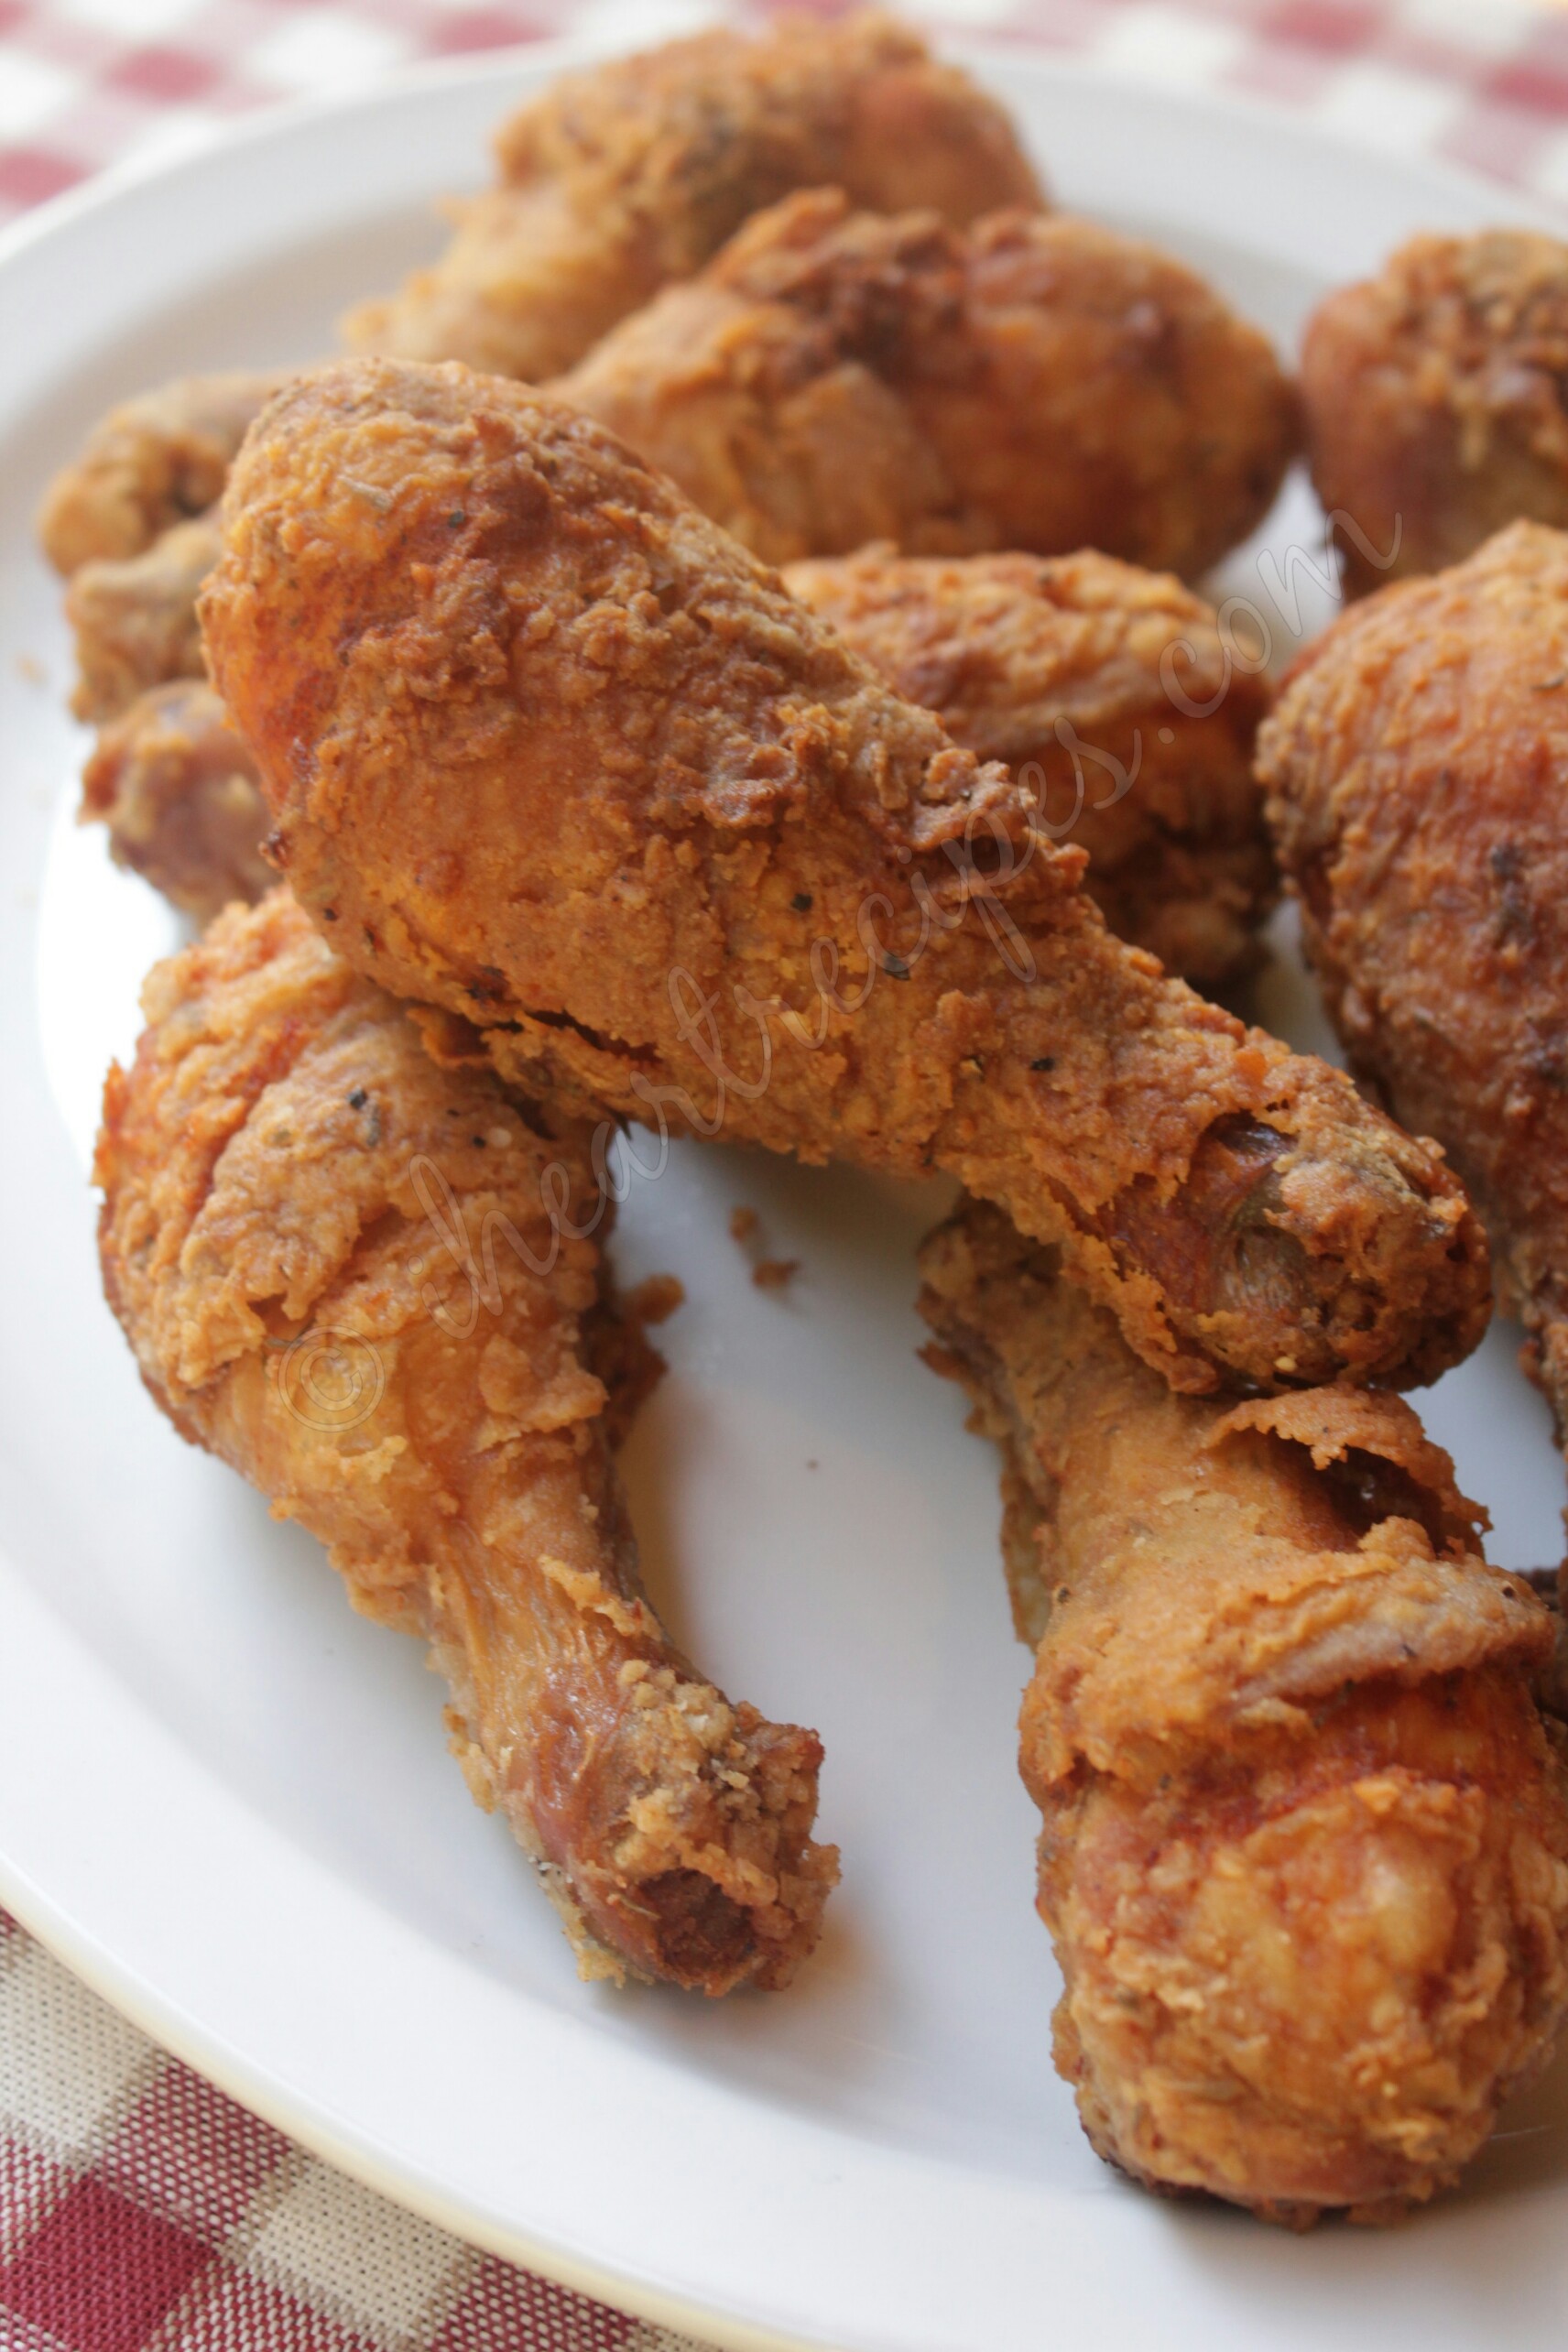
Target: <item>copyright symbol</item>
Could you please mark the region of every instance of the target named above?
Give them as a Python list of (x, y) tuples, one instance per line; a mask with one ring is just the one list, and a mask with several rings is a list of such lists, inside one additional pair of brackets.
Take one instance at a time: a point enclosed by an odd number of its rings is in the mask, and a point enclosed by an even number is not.
[(294, 1417), (313, 1430), (337, 1433), (354, 1429), (374, 1413), (386, 1389), (386, 1374), (378, 1350), (357, 1334), (329, 1330), (306, 1333), (292, 1342), (275, 1361), (275, 1375), (282, 1402)]

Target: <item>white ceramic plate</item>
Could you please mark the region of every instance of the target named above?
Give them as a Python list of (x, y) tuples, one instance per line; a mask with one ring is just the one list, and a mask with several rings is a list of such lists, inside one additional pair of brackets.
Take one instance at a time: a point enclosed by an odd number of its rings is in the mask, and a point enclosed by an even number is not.
[[(258, 122), (217, 152), (57, 207), (0, 245), (0, 1897), (114, 2003), (239, 2096), (363, 2178), (492, 2248), (724, 2345), (833, 2346), (840, 2352), (1073, 2352), (1116, 2343), (1218, 2352), (1560, 2345), (1568, 2293), (1568, 2084), (1562, 2074), (1512, 2116), (1459, 2196), (1397, 2232), (1287, 2238), (1216, 2209), (1172, 2208), (1130, 2192), (1090, 2156), (1047, 2053), (1055, 1975), (1032, 1909), (1032, 1815), (1013, 1772), (1013, 1718), (1027, 1661), (1010, 1640), (997, 1559), (995, 1463), (964, 1430), (961, 1399), (915, 1361), (913, 1242), (941, 1200), (693, 1147), (629, 1203), (617, 1247), (627, 1274), (672, 1268), (691, 1299), (668, 1332), (672, 1370), (630, 1449), (634, 1502), (652, 1584), (683, 1639), (729, 1688), (824, 1733), (823, 1830), (843, 1843), (846, 1874), (822, 1951), (790, 1994), (709, 2006), (657, 1992), (582, 1988), (550, 1911), (500, 1827), (474, 1810), (442, 1745), (439, 1693), (412, 1647), (353, 1617), (318, 1552), (219, 1466), (184, 1449), (146, 1399), (98, 1293), (86, 1165), (103, 1064), (134, 1040), (138, 976), (176, 935), (162, 907), (71, 822), (82, 736), (61, 715), (70, 670), (56, 584), (31, 549), (30, 518), (42, 482), (108, 402), (187, 367), (272, 363), (325, 349), (335, 312), (435, 246), (429, 199), (479, 177), (486, 128), (561, 56), (431, 73), (363, 100)], [(1421, 225), (1469, 226), (1519, 210), (1498, 193), (1339, 147), (1279, 119), (1153, 93), (1015, 55), (978, 63), (1012, 101), (1063, 198), (1192, 255), (1289, 344), (1312, 298)], [(1497, 1556), (1518, 1566), (1557, 1557), (1560, 1468), (1502, 1331), (1430, 1399), (1430, 1421), (1497, 1518)], [(1317, 543), (1312, 506), (1299, 487), (1225, 576), (1289, 646), (1289, 545)], [(724, 1225), (741, 1200), (804, 1272), (785, 1298), (757, 1293)], [(1322, 1034), (1287, 941), (1263, 1007), (1299, 1042)]]

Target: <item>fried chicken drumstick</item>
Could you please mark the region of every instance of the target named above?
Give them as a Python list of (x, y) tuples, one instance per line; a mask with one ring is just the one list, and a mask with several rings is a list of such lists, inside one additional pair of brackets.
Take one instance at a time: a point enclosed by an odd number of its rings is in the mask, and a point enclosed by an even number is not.
[[(1272, 501), (1295, 441), (1294, 399), (1267, 343), (1192, 274), (1160, 254), (1084, 222), (998, 213), (964, 237), (930, 211), (890, 218), (852, 211), (840, 191), (800, 193), (748, 222), (704, 272), (637, 311), (548, 390), (609, 426), (707, 513), (769, 562), (850, 552), (878, 538), (927, 552), (1010, 547), (1061, 553), (1090, 546), (1176, 571), (1199, 571), (1247, 533)], [(79, 637), (78, 715), (102, 721), (122, 711), (137, 691), (178, 675), (201, 675), (192, 605), (216, 552), (215, 526), (204, 517), (170, 529), (127, 557), (79, 570), (67, 604)], [(144, 404), (150, 416), (181, 419), (193, 387), (178, 384)], [(98, 445), (118, 446), (110, 418), (63, 485), (92, 474)], [(1232, 703), (1232, 726), (1255, 704), (1245, 682)], [(221, 488), (215, 449), (201, 486)]]
[[(1113, 929), (1199, 985), (1224, 985), (1257, 960), (1256, 931), (1274, 900), (1274, 870), (1251, 770), (1251, 742), (1268, 697), (1260, 681), (1229, 661), (1211, 609), (1176, 582), (1087, 551), (1052, 561), (1017, 555), (908, 560), (881, 546), (791, 567), (786, 582), (910, 700), (935, 709), (953, 739), (986, 758), (1007, 759), (1039, 796), (1048, 827), (1090, 852), (1088, 889)], [(155, 691), (138, 707), (131, 696), (170, 678), (205, 678), (194, 597), (222, 547), (216, 521), (206, 518), (171, 529), (139, 557), (84, 566), (71, 592), (82, 677), (78, 711), (114, 722), (86, 779), (88, 814), (109, 814), (118, 855), (149, 874), (180, 873), (172, 896), (201, 912), (234, 895), (233, 855), (218, 858), (207, 883), (191, 866), (202, 845), (220, 730), (215, 702)], [(105, 797), (107, 772), (149, 784), (173, 856), (148, 855), (135, 828), (151, 811), (147, 792)], [(223, 843), (237, 848), (238, 785), (223, 811)], [(182, 827), (179, 812), (182, 735), (185, 776), (198, 809)], [(256, 797), (249, 850), (257, 868), (266, 813)], [(201, 713), (199, 726), (175, 731), (167, 722), (173, 707)], [(842, 492), (853, 501), (864, 470), (846, 464)], [(844, 497), (819, 482), (818, 518)], [(238, 746), (225, 757), (231, 780), (250, 765)]]
[(612, 1456), (614, 1398), (647, 1373), (641, 1334), (617, 1318), (595, 1242), (576, 1238), (598, 1200), (587, 1131), (508, 1098), (485, 1067), (439, 1071), (402, 1007), (349, 971), (283, 892), (221, 917), (203, 941), (155, 970), (144, 996), (148, 1025), (130, 1072), (111, 1071), (97, 1162), (104, 1286), (152, 1393), (184, 1436), (223, 1458), (324, 1542), (361, 1611), (422, 1636), (452, 1690), (452, 1743), (480, 1803), (501, 1810), (557, 1902), (585, 1975), (645, 1976), (717, 1995), (743, 1983), (781, 1986), (814, 1944), (837, 1857), (811, 1840), (821, 1748), (814, 1735), (731, 1704), (670, 1646), (638, 1584), (636, 1550)]
[(222, 550), (217, 518), (212, 515), (171, 527), (134, 558), (92, 560), (74, 573), (66, 598), (66, 613), (75, 635), (79, 679), (71, 707), (79, 718), (99, 724), (119, 717), (144, 691), (176, 680), (202, 678), (206, 672), (195, 606), (198, 592)]
[(1088, 550), (1052, 560), (1009, 554), (943, 559), (900, 558), (890, 548), (872, 547), (848, 559), (800, 562), (785, 571), (786, 584), (909, 701), (935, 711), (949, 736), (985, 760), (1004, 760), (1030, 791), (1053, 839), (1071, 841), (1090, 855), (1083, 886), (1114, 931), (1200, 987), (1225, 985), (1258, 961), (1257, 931), (1278, 889), (1251, 757), (1256, 728), (1269, 703), (1262, 680), (1234, 670), (1211, 608), (1169, 575), (1151, 574)]
[(168, 529), (202, 516), (220, 498), (230, 463), (252, 420), (284, 379), (279, 374), (234, 373), (180, 378), (115, 408), (94, 428), (80, 459), (52, 481), (38, 519), (39, 539), (57, 570), (68, 579), (93, 560), (124, 561), (142, 554)]
[[(1053, 833), (1090, 853), (1084, 886), (1114, 931), (1197, 985), (1223, 986), (1257, 961), (1257, 930), (1275, 900), (1275, 871), (1251, 765), (1252, 740), (1268, 699), (1260, 681), (1231, 669), (1211, 609), (1169, 575), (1152, 575), (1090, 552), (1056, 560), (1005, 555), (918, 560), (876, 546), (854, 557), (791, 565), (785, 583), (910, 701), (934, 709), (955, 743), (1013, 766)], [(114, 855), (203, 920), (233, 897), (259, 898), (276, 878), (259, 851), (270, 823), (249, 755), (204, 676), (153, 688), (106, 726), (84, 774), (83, 815), (107, 822)]]
[(216, 681), (257, 761), (293, 889), (348, 958), (396, 992), (472, 1018), (504, 1076), (671, 1126), (906, 1174), (942, 1167), (1065, 1251), (1071, 1270), (1114, 1307), (1137, 1348), (1181, 1386), (1430, 1377), (1475, 1343), (1488, 1310), (1484, 1239), (1440, 1156), (1365, 1107), (1345, 1076), (1242, 1026), (1111, 936), (1079, 887), (1083, 860), (1034, 833), (1029, 797), (893, 692), (741, 549), (599, 427), (520, 387), (447, 368), (363, 360), (299, 381), (259, 421), (230, 479), (224, 560), (203, 593), (204, 630)]
[(917, 35), (884, 16), (860, 14), (836, 25), (789, 20), (757, 36), (720, 29), (564, 77), (503, 125), (496, 140), (501, 184), (458, 209), (458, 229), (445, 255), (389, 300), (366, 303), (343, 323), (351, 345), (425, 360), (449, 359), (538, 382), (571, 366), (611, 327), (670, 280), (691, 275), (749, 215), (799, 188), (835, 186), (873, 212), (928, 206), (958, 226), (997, 206), (1040, 204), (1040, 186), (1002, 110), (961, 71), (936, 62)]
[(1400, 247), (1373, 278), (1331, 293), (1309, 321), (1302, 345), (1301, 386), (1313, 481), (1325, 509), (1350, 521), (1336, 528), (1345, 586), (1351, 596), (1457, 561), (1517, 517), (1568, 525), (1568, 243), (1529, 231), (1494, 230), (1459, 237), (1421, 235)]
[[(1268, 699), (1260, 681), (1231, 668), (1211, 609), (1176, 582), (1089, 552), (1055, 560), (1008, 555), (906, 560), (882, 548), (789, 567), (785, 583), (909, 699), (934, 709), (955, 743), (1013, 766), (1053, 832), (1090, 853), (1084, 887), (1118, 936), (1148, 949), (1194, 985), (1220, 987), (1258, 960), (1257, 931), (1276, 898), (1275, 870), (1251, 764), (1253, 736)], [(234, 897), (255, 900), (276, 878), (260, 854), (270, 823), (250, 755), (205, 677), (194, 626), (196, 675), (150, 689), (105, 726), (83, 776), (83, 817), (106, 822), (114, 856), (203, 920)]]
[(1209, 2192), (1298, 2227), (1334, 2207), (1380, 2219), (1444, 2186), (1489, 2133), (1503, 2098), (1543, 2067), (1568, 2006), (1568, 1778), (1561, 1733), (1546, 1730), (1529, 1681), (1552, 1655), (1552, 1620), (1524, 1583), (1486, 1567), (1449, 1463), (1400, 1399), (1334, 1388), (1232, 1406), (1176, 1397), (1130, 1355), (1110, 1319), (1060, 1279), (1055, 1254), (1023, 1240), (995, 1208), (968, 1204), (924, 1246), (922, 1309), (938, 1335), (932, 1360), (963, 1382), (1004, 1453), (1007, 1547), (1021, 1632), (1044, 1632), (1022, 1714), (1021, 1770), (1042, 1815), (1039, 1901), (1065, 1978), (1055, 2022), (1055, 2054), (1096, 2151), (1149, 2186)]
[(1157, 250), (1086, 222), (1014, 211), (991, 215), (962, 233), (930, 211), (888, 217), (854, 210), (839, 190), (800, 192), (747, 222), (703, 271), (629, 316), (549, 390), (605, 424), (678, 483), (697, 506), (771, 563), (850, 551), (877, 538), (924, 553), (1007, 547), (1052, 554), (1089, 546), (1154, 567), (1198, 572), (1248, 533), (1270, 506), (1297, 441), (1295, 400), (1267, 342), (1190, 270)]
[(234, 731), (222, 701), (205, 681), (181, 679), (150, 691), (103, 729), (83, 772), (82, 821), (104, 823), (115, 864), (139, 874), (179, 908), (204, 922), (233, 899), (254, 902), (278, 879), (261, 853), (269, 821), (248, 749)]
[(1402, 1119), (1444, 1143), (1490, 1231), (1502, 1301), (1531, 1334), (1525, 1363), (1552, 1401), (1562, 1442), (1568, 1439), (1568, 838), (1561, 800), (1568, 765), (1568, 534), (1524, 521), (1498, 534), (1466, 562), (1430, 578), (1399, 583), (1344, 615), (1301, 659), (1259, 742), (1259, 764), (1283, 867), (1301, 905), (1304, 942), (1349, 1057)]

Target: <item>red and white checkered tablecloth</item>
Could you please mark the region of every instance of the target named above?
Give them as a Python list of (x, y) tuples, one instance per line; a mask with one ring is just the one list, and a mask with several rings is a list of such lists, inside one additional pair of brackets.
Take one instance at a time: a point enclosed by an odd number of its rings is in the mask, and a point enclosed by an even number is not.
[(0, 1911), (0, 2352), (697, 2352), (686, 2339), (639, 2323), (474, 2249), (323, 2165), (150, 2043)]
[[(575, 29), (631, 43), (713, 22), (726, 12), (711, 0), (0, 0), (0, 222), (77, 183), (112, 160), (149, 155), (220, 132), (226, 117), (260, 103), (362, 81), (414, 60), (494, 48)], [(1443, 156), (1568, 204), (1568, 7), (1541, 0), (917, 0), (905, 13), (974, 38), (1027, 41), (1169, 82), (1258, 94), (1380, 146)]]
[[(334, 2172), (148, 2043), (0, 1911), (0, 2352), (692, 2352), (681, 2340), (479, 2253)], [(596, 0), (579, 9), (555, 0), (0, 0), (0, 223), (105, 167), (221, 135), (225, 118), (260, 103), (366, 80), (411, 60), (577, 31), (641, 41), (711, 21), (724, 12), (699, 0)], [(966, 35), (1027, 41), (1171, 84), (1249, 93), (1386, 148), (1443, 156), (1568, 206), (1568, 8), (1497, 0), (951, 0), (905, 12)]]

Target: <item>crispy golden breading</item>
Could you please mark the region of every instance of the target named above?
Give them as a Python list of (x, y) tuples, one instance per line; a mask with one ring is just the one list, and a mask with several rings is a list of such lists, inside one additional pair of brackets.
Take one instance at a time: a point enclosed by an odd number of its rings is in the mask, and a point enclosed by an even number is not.
[(1028, 795), (898, 697), (757, 563), (599, 427), (518, 385), (376, 359), (339, 364), (291, 387), (259, 421), (230, 478), (224, 559), (202, 599), (214, 677), (256, 758), (293, 888), (348, 956), (399, 995), (448, 1007), (475, 1022), (504, 1074), (644, 1120), (906, 1174), (941, 1166), (1067, 1251), (1071, 1269), (1115, 1308), (1137, 1346), (1180, 1385), (1427, 1378), (1475, 1343), (1488, 1309), (1481, 1229), (1439, 1156), (1366, 1107), (1345, 1075), (1243, 1027), (1111, 936), (1079, 885), (1084, 859), (1038, 836)]
[(195, 604), (198, 593), (222, 549), (216, 515), (173, 526), (139, 554), (124, 560), (94, 559), (82, 565), (71, 578), (65, 610), (75, 634), (79, 677), (71, 705), (76, 716), (98, 724), (117, 717), (146, 690), (176, 679), (200, 679), (206, 674)]
[[(1090, 853), (1085, 887), (1114, 931), (1199, 986), (1225, 986), (1257, 963), (1257, 931), (1276, 898), (1275, 872), (1251, 767), (1251, 744), (1268, 691), (1228, 660), (1211, 610), (1170, 575), (1151, 575), (1088, 551), (1056, 560), (1008, 555), (906, 560), (881, 547), (790, 567), (785, 583), (909, 699), (934, 709), (954, 742), (1014, 767), (1052, 833)], [(84, 779), (86, 813), (107, 818), (118, 857), (203, 920), (234, 895), (255, 899), (275, 878), (257, 854), (269, 822), (258, 794), (238, 787), (254, 767), (205, 682), (193, 595), (210, 563), (182, 567), (177, 584), (192, 592), (184, 624), (169, 611), (170, 570), (159, 551), (191, 526), (129, 566), (91, 567), (121, 585), (103, 651), (82, 646), (116, 706), (143, 668), (158, 672), (169, 652), (204, 682), (154, 688), (108, 727)]]
[[(877, 539), (937, 552), (1014, 546), (1060, 553), (1093, 545), (1144, 563), (1196, 572), (1249, 531), (1271, 502), (1295, 442), (1294, 400), (1265, 341), (1187, 270), (1157, 252), (1082, 222), (996, 214), (964, 238), (931, 212), (889, 218), (851, 212), (842, 192), (800, 193), (747, 223), (702, 274), (638, 310), (550, 389), (608, 425), (675, 480), (698, 506), (770, 562), (852, 551)], [(136, 561), (93, 567), (73, 588), (84, 717), (110, 717), (144, 686), (199, 670), (189, 604), (212, 558), (196, 522), (140, 550)], [(223, 472), (214, 446), (202, 479), (217, 495)]]
[(1501, 1297), (1531, 1334), (1526, 1357), (1568, 1440), (1568, 853), (1562, 799), (1568, 766), (1568, 534), (1523, 521), (1498, 534), (1466, 562), (1432, 578), (1401, 583), (1342, 617), (1301, 659), (1259, 741), (1259, 763), (1282, 865), (1301, 906), (1304, 941), (1348, 1055), (1409, 1126), (1440, 1139), (1470, 1187), (1492, 1238)]
[(261, 854), (270, 821), (248, 749), (232, 727), (223, 702), (204, 681), (179, 680), (148, 691), (103, 731), (83, 773), (82, 821), (104, 823), (115, 864), (139, 874), (176, 906), (204, 922), (232, 899), (254, 902), (276, 883), (276, 875)]
[(1347, 593), (1359, 594), (1399, 577), (1435, 571), (1469, 554), (1489, 535), (1517, 517), (1568, 525), (1568, 244), (1530, 231), (1497, 229), (1463, 237), (1418, 236), (1395, 252), (1377, 277), (1332, 293), (1310, 320), (1302, 346), (1301, 386), (1313, 478), (1324, 508), (1348, 516), (1356, 529), (1337, 531)]
[(1083, 886), (1115, 931), (1198, 986), (1222, 986), (1258, 962), (1257, 931), (1278, 891), (1251, 757), (1255, 732), (1269, 702), (1263, 680), (1235, 668), (1210, 608), (1169, 575), (1151, 574), (1088, 550), (1051, 560), (1008, 553), (951, 559), (900, 558), (888, 547), (873, 547), (852, 558), (802, 562), (786, 571), (786, 584), (909, 701), (933, 710), (955, 743), (1012, 767), (1053, 838), (1083, 847), (1090, 861)]
[(52, 563), (68, 578), (92, 560), (123, 561), (139, 555), (173, 525), (201, 516), (220, 497), (229, 464), (251, 420), (284, 378), (278, 374), (235, 374), (180, 378), (114, 409), (95, 427), (80, 459), (52, 482), (38, 519), (40, 540)]
[(1149, 565), (1193, 573), (1247, 534), (1269, 507), (1297, 441), (1296, 402), (1266, 341), (1189, 270), (1162, 253), (1083, 221), (1008, 211), (959, 232), (931, 211), (889, 218), (854, 210), (840, 191), (796, 194), (746, 223), (702, 272), (628, 317), (550, 389), (614, 430), (768, 562), (850, 551), (877, 537), (927, 553), (1002, 547), (1052, 553), (1090, 546)]
[[(1086, 887), (1113, 930), (1199, 986), (1224, 986), (1257, 962), (1257, 931), (1277, 894), (1250, 748), (1268, 691), (1228, 659), (1211, 609), (1170, 575), (1152, 575), (1087, 550), (1055, 560), (1008, 554), (908, 560), (881, 546), (790, 567), (786, 583), (910, 700), (932, 707), (955, 742), (1018, 770), (1051, 831), (1090, 853)], [(86, 779), (88, 813), (107, 816), (123, 859), (203, 920), (232, 896), (257, 897), (274, 878), (256, 855), (269, 822), (257, 796), (246, 803), (227, 783), (249, 770), (248, 752), (223, 749), (221, 707), (203, 685), (147, 694), (108, 730)], [(120, 709), (141, 678), (177, 667), (205, 679), (193, 598), (222, 543), (215, 527), (182, 526), (131, 563), (90, 566), (82, 581), (103, 583), (79, 604), (84, 701)], [(227, 761), (222, 808), (210, 805), (217, 760)], [(182, 811), (182, 781), (201, 805)]]
[(143, 999), (148, 1023), (130, 1072), (111, 1071), (97, 1162), (104, 1286), (151, 1391), (186, 1437), (221, 1455), (326, 1543), (358, 1609), (424, 1637), (452, 1693), (452, 1742), (479, 1802), (501, 1809), (560, 1908), (586, 1974), (653, 1976), (716, 1995), (742, 1983), (781, 1986), (813, 1945), (837, 1857), (811, 1841), (821, 1748), (816, 1736), (731, 1704), (673, 1649), (644, 1595), (614, 1460), (608, 1377), (624, 1388), (647, 1377), (647, 1349), (617, 1320), (595, 1240), (577, 1237), (598, 1201), (587, 1131), (506, 1096), (485, 1065), (439, 1071), (400, 1006), (349, 971), (281, 890), (252, 910), (232, 909), (191, 950), (155, 969)]
[(1524, 1583), (1486, 1567), (1449, 1463), (1400, 1399), (1334, 1388), (1231, 1407), (1176, 1397), (1131, 1356), (1109, 1318), (1060, 1279), (1054, 1254), (1025, 1242), (994, 1208), (968, 1204), (924, 1246), (922, 1309), (939, 1336), (932, 1361), (964, 1382), (981, 1428), (1002, 1443), (1020, 1630), (1044, 1632), (1022, 1714), (1022, 1774), (1043, 1815), (1039, 1899), (1066, 1982), (1056, 2017), (1056, 2056), (1097, 2151), (1150, 2186), (1206, 2191), (1299, 2227), (1331, 2207), (1380, 2219), (1446, 2185), (1491, 2129), (1503, 2098), (1542, 2067), (1568, 2007), (1568, 1782), (1562, 1732), (1545, 1729), (1529, 1683), (1552, 1655), (1552, 1621)]
[(858, 15), (834, 26), (796, 17), (757, 36), (722, 29), (564, 77), (503, 126), (496, 140), (502, 183), (457, 210), (458, 229), (445, 255), (388, 300), (365, 304), (344, 322), (351, 344), (422, 360), (460, 359), (476, 367), (539, 381), (569, 367), (621, 318), (670, 281), (693, 273), (751, 213), (800, 187), (842, 186), (855, 202), (884, 212), (927, 205), (959, 225), (998, 205), (1040, 203), (1040, 186), (1002, 110), (959, 70), (935, 62), (915, 33), (882, 16)]

